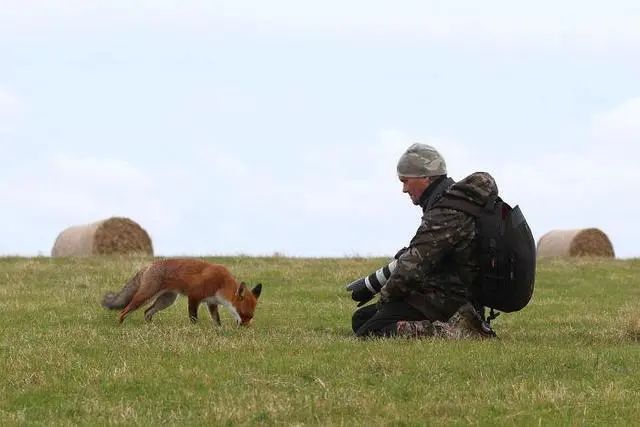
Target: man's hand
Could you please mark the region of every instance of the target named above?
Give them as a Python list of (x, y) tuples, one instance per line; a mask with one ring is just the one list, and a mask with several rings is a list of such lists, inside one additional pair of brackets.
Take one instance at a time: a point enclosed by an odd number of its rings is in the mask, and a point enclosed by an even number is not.
[(404, 247), (398, 251), (394, 256), (393, 258), (397, 260), (398, 259), (399, 259), (401, 255), (409, 249), (408, 247)]
[(381, 290), (380, 292), (380, 296), (378, 304), (381, 305), (390, 302), (392, 298), (391, 297), (389, 294), (387, 289), (385, 285)]
[(346, 286), (346, 290), (352, 292), (351, 296), (354, 301), (359, 302), (358, 307), (362, 306), (368, 302), (373, 298), (375, 294), (366, 286), (365, 282), (365, 278), (360, 278)]
[(353, 300), (359, 302), (358, 307), (362, 306), (372, 299), (380, 290), (385, 284), (391, 276), (397, 265), (397, 260), (392, 260), (389, 264), (380, 268), (370, 275), (358, 279), (347, 285), (346, 290), (352, 292), (351, 296)]

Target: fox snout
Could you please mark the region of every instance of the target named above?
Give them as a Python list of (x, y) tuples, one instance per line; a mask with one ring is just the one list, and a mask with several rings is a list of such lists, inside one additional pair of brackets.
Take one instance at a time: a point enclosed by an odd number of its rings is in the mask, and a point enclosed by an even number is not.
[(238, 315), (237, 324), (241, 326), (246, 326), (246, 327), (250, 326), (253, 320), (253, 317), (255, 309), (255, 299), (253, 303), (254, 304), (251, 304), (249, 309), (247, 310), (244, 306), (245, 310), (243, 310), (239, 311)]
[(237, 301), (238, 317), (239, 315), (238, 323), (239, 325), (248, 327), (252, 322), (258, 299), (260, 296), (262, 288), (262, 284), (259, 284), (249, 291), (247, 285), (242, 281), (236, 295)]

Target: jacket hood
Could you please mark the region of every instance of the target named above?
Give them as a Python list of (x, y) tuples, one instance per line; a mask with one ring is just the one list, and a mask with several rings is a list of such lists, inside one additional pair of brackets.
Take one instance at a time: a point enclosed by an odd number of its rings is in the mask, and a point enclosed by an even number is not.
[(498, 188), (496, 183), (492, 176), (485, 172), (476, 172), (472, 174), (452, 185), (445, 193), (448, 195), (466, 200), (478, 205), (484, 206), (490, 198), (495, 198), (498, 194)]

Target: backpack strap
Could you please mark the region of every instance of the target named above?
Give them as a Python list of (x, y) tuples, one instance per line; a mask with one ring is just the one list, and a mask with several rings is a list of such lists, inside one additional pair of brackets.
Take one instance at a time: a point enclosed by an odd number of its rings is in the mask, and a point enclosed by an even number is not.
[(448, 208), (464, 212), (475, 217), (479, 217), (485, 214), (492, 212), (496, 203), (498, 198), (490, 198), (484, 206), (479, 206), (465, 199), (448, 195), (442, 198), (432, 207)]
[[(479, 303), (478, 299), (482, 298), (484, 291), (483, 283), (487, 278), (494, 279), (501, 265), (503, 242), (500, 237), (503, 233), (503, 221), (500, 221), (496, 209), (502, 210), (501, 205), (502, 201), (498, 196), (490, 197), (483, 207), (463, 198), (448, 195), (440, 200), (434, 207), (448, 208), (463, 212), (474, 217), (476, 230), (476, 252), (481, 272), (475, 280), (472, 290), (474, 294), (473, 298)], [(490, 322), (500, 315), (491, 308), (489, 316), (485, 317), (484, 310), (482, 306), (483, 321), (490, 330)]]

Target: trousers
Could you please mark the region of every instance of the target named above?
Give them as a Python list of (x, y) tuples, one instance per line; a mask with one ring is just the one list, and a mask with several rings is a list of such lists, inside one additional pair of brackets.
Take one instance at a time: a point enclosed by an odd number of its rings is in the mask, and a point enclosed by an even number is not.
[(371, 304), (363, 307), (355, 311), (352, 317), (352, 328), (357, 337), (380, 336), (395, 336), (397, 333), (397, 321), (404, 321), (435, 320), (429, 318), (424, 314), (406, 302), (402, 301), (394, 301), (383, 304), (379, 307), (375, 304)]

